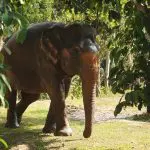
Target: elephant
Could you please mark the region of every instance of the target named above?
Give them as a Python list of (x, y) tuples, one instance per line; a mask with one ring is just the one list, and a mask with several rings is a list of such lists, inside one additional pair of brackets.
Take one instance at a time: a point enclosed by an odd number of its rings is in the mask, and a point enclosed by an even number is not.
[[(81, 79), (82, 83), (83, 101), (85, 113), (85, 128), (83, 132), (83, 137), (87, 138), (91, 136), (92, 130), (94, 107), (95, 90), (98, 73), (98, 65), (99, 67), (98, 56), (99, 47), (96, 41), (96, 34), (95, 30), (91, 26), (87, 24), (75, 23), (69, 24), (53, 22), (43, 22), (34, 24), (28, 27), (27, 32), (26, 38), (23, 43), (18, 43), (16, 39), (18, 32), (14, 33), (7, 41), (5, 45), (2, 49), (2, 52), (4, 56), (4, 63), (9, 66), (5, 73), (8, 79), (11, 86), (12, 90), (7, 92), (6, 97), (8, 101), (9, 105), (7, 112), (7, 119), (5, 127), (10, 128), (15, 128), (19, 127), (23, 113), (30, 104), (38, 99), (40, 94), (46, 92), (49, 96), (51, 101), (45, 124), (43, 131), (45, 133), (53, 133), (57, 136), (72, 136), (72, 130), (70, 127), (66, 112), (65, 104), (65, 100), (68, 94), (69, 89), (71, 82), (72, 77), (75, 75), (79, 75)], [(21, 98), (20, 102), (16, 102), (17, 90), (21, 91)], [(11, 54), (7, 52), (9, 48)]]

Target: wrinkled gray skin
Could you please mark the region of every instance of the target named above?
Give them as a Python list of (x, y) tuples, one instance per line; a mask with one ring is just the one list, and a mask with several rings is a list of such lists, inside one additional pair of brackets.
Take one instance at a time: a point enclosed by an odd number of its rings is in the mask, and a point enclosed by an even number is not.
[[(59, 23), (40, 23), (29, 27), (26, 39), (23, 44), (16, 43), (16, 33), (6, 42), (7, 47), (11, 50), (11, 55), (8, 54), (4, 48), (2, 50), (5, 57), (5, 63), (11, 68), (5, 73), (9, 79), (12, 88), (12, 92), (8, 92), (6, 96), (8, 100), (9, 106), (7, 117), (6, 127), (13, 128), (19, 127), (23, 113), (30, 104), (35, 101), (39, 98), (40, 93), (44, 92), (48, 93), (51, 100), (50, 106), (43, 132), (48, 133), (54, 132), (55, 135), (66, 136), (72, 135), (72, 131), (70, 127), (67, 119), (67, 115), (65, 109), (65, 99), (67, 96), (69, 90), (71, 79), (74, 75), (80, 75), (82, 82), (83, 98), (85, 113), (85, 127), (83, 135), (86, 138), (90, 137), (92, 129), (92, 123), (94, 107), (95, 86), (96, 84), (98, 68), (97, 55), (98, 48), (95, 42), (95, 34), (93, 29), (89, 25), (75, 24), (67, 25)], [(17, 90), (21, 90), (21, 95), (22, 97), (20, 102), (16, 105), (16, 98)]]

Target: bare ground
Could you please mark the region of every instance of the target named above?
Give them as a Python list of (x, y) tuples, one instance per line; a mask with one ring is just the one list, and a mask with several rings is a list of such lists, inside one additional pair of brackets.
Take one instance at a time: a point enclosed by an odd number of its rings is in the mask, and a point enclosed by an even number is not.
[[(117, 104), (119, 100), (119, 97), (115, 98), (101, 98), (101, 101), (105, 101), (104, 103), (97, 105), (96, 103), (95, 109), (94, 120), (96, 123), (105, 121), (118, 120), (132, 120), (137, 118), (138, 120), (138, 116), (145, 115), (146, 111), (145, 107), (144, 109), (143, 107), (142, 111), (140, 111), (136, 108), (130, 107), (124, 108), (121, 113), (117, 115), (117, 117), (114, 116), (114, 111)], [(75, 120), (80, 120), (84, 121), (85, 118), (83, 106), (78, 107), (73, 105), (67, 105), (67, 113), (69, 114), (69, 118)], [(109, 105), (109, 101), (113, 101), (111, 100), (114, 99), (115, 103)], [(106, 106), (106, 104), (108, 100), (108, 104)]]

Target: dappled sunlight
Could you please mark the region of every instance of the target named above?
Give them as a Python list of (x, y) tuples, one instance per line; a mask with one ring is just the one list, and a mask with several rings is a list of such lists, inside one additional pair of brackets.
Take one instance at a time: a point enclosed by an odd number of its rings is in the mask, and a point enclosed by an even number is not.
[(30, 146), (27, 144), (21, 144), (19, 145), (18, 145), (14, 147), (11, 148), (11, 150), (17, 150), (15, 149), (22, 150), (31, 150)]
[[(73, 131), (73, 135), (70, 137), (57, 137), (52, 134), (46, 134), (42, 133), (42, 129), (44, 125), (48, 110), (49, 105), (49, 100), (38, 101), (31, 105), (24, 114), (20, 127), (16, 129), (10, 129), (4, 128), (4, 124), (6, 119), (6, 109), (0, 108), (1, 115), (0, 120), (0, 136), (6, 140), (11, 150), (38, 150), (61, 149), (65, 150), (70, 149), (82, 150), (89, 149), (105, 149), (131, 149), (133, 146), (136, 150), (137, 148), (143, 149), (144, 145), (146, 145), (146, 147), (150, 147), (150, 129), (149, 131), (150, 125), (148, 122), (144, 122), (149, 115), (143, 114), (141, 113), (145, 111), (144, 109), (142, 112), (137, 111), (137, 109), (128, 107), (124, 110), (114, 119), (113, 112), (116, 102), (113, 98), (101, 98), (100, 100), (101, 102), (98, 101), (96, 107), (96, 115), (98, 121), (94, 122), (92, 136), (88, 139), (83, 138), (84, 122), (84, 111), (82, 107), (76, 107), (76, 101), (70, 99), (67, 108), (70, 125)], [(108, 103), (112, 104), (109, 107)], [(41, 107), (42, 104), (45, 107)], [(134, 114), (138, 114), (137, 116)]]

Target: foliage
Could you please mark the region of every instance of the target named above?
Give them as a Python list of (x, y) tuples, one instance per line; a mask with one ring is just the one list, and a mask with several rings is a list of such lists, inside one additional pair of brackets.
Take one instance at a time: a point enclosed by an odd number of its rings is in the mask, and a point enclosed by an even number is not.
[(150, 94), (149, 90), (150, 86), (150, 56), (149, 52), (150, 48), (150, 4), (148, 0), (112, 0), (105, 0), (97, 1), (99, 0), (89, 1), (74, 1), (68, 0), (66, 1), (62, 1), (59, 9), (63, 7), (63, 9), (71, 11), (74, 10), (74, 14), (84, 13), (84, 21), (89, 23), (95, 27), (100, 34), (97, 38), (101, 46), (101, 59), (105, 58), (105, 52), (109, 49), (111, 52), (111, 68), (112, 66), (110, 77), (112, 89), (113, 93), (120, 93), (125, 95), (125, 101), (118, 104), (114, 113), (117, 115), (121, 111), (123, 107), (130, 106), (136, 106), (140, 110), (144, 106), (150, 106)]
[(40, 96), (41, 101), (42, 100), (46, 100), (50, 98), (49, 97), (47, 93), (41, 93)]
[(53, 6), (54, 0), (26, 0), (26, 3), (22, 6), (19, 8), (18, 9), (25, 18), (27, 18), (27, 20), (31, 23), (29, 24), (34, 23), (48, 21), (52, 20), (53, 10)]
[[(22, 0), (18, 1), (14, 0), (15, 1), (9, 0), (3, 0), (1, 1), (0, 16), (0, 36), (3, 37), (7, 36), (7, 37), (11, 36), (13, 32), (20, 29), (20, 30), (17, 34), (17, 41), (21, 43), (25, 40), (26, 34), (26, 29), (28, 26), (28, 22), (18, 11), (18, 7), (22, 6), (24, 3), (24, 1)], [(7, 69), (7, 65), (6, 67), (3, 63), (3, 58), (4, 60), (2, 53), (0, 53), (0, 99), (1, 105), (5, 106), (4, 95), (5, 94), (7, 89), (10, 90), (11, 90), (10, 86), (4, 74), (4, 73)], [(8, 53), (8, 49), (6, 45), (4, 44), (6, 50)], [(10, 49), (9, 51), (11, 51)]]
[(121, 19), (119, 25), (115, 28), (110, 41), (109, 47), (112, 51), (111, 52), (111, 57), (113, 61), (114, 65), (113, 70), (112, 68), (110, 77), (112, 81), (112, 89), (114, 93), (118, 93), (125, 94), (125, 101), (119, 103), (116, 107), (114, 114), (116, 115), (121, 112), (122, 108), (128, 106), (136, 106), (141, 111), (142, 106), (146, 106), (150, 105), (150, 94), (149, 90), (150, 86), (150, 62), (149, 64), (150, 56), (150, 42), (149, 37), (150, 33), (148, 23), (149, 25), (150, 16), (149, 3), (146, 1), (140, 0), (142, 1), (129, 1), (121, 5), (121, 11), (120, 9)]
[(150, 60), (149, 52), (150, 46), (150, 26), (149, 22), (150, 18), (150, 11), (149, 9), (150, 5), (148, 0), (133, 1), (133, 0), (128, 1), (126, 0), (112, 0), (114, 1), (107, 0), (97, 1), (99, 0), (89, 1), (69, 1), (64, 1), (64, 8), (71, 10), (74, 9), (75, 14), (83, 13), (82, 5), (84, 9), (84, 15), (85, 21), (89, 23), (95, 27), (100, 34), (97, 38), (101, 46), (101, 52), (102, 60), (105, 56), (105, 52), (109, 49), (111, 52), (111, 61), (112, 59), (111, 68), (112, 66), (110, 77), (112, 89), (113, 93), (118, 93), (125, 94), (125, 102), (120, 102), (116, 108), (115, 112), (115, 116), (121, 111), (123, 107), (130, 106), (137, 106), (139, 110), (144, 106), (150, 105), (150, 94), (149, 90), (148, 90), (150, 86), (149, 82), (150, 70), (149, 66), (150, 66), (149, 60)]
[(2, 143), (6, 150), (7, 148), (8, 150), (8, 146), (6, 142), (1, 138), (0, 139), (0, 143)]
[[(18, 7), (22, 6), (24, 4), (24, 0), (2, 0), (0, 3), (0, 39), (2, 40), (3, 37), (7, 36), (7, 37), (11, 36), (14, 31), (21, 30), (17, 32), (17, 42), (21, 43), (25, 40), (26, 36), (27, 29), (28, 25), (28, 21), (22, 16), (18, 10)], [(8, 105), (6, 101), (5, 100), (5, 94), (7, 90), (11, 90), (11, 88), (8, 82), (6, 77), (5, 77), (4, 73), (7, 69), (7, 65), (6, 67), (4, 63), (3, 65), (3, 61), (4, 59), (2, 54), (0, 51), (0, 106), (4, 106), (7, 107)], [(0, 138), (0, 143), (2, 143), (6, 149), (8, 146), (6, 142), (4, 140)], [(12, 51), (7, 48), (7, 45), (4, 44), (7, 53)]]
[(72, 83), (70, 89), (70, 95), (72, 99), (77, 98), (77, 99), (80, 98), (81, 94), (82, 96), (82, 92), (81, 81), (79, 77), (80, 76), (74, 76), (72, 80)]
[(1, 0), (2, 7), (0, 9), (0, 36), (7, 36), (7, 37), (11, 36), (14, 31), (21, 30), (18, 33), (17, 40), (18, 42), (23, 43), (24, 40), (26, 36), (26, 28), (27, 28), (29, 24), (25, 17), (21, 15), (21, 14), (18, 9), (24, 5), (23, 1), (19, 1), (15, 0), (14, 1), (10, 0), (3, 0), (2, 2)]
[(6, 77), (5, 77), (4, 73), (7, 68), (3, 63), (3, 61), (4, 59), (2, 54), (0, 52), (0, 106), (4, 106), (7, 107), (8, 106), (6, 101), (5, 100), (4, 96), (6, 92), (7, 89), (11, 90), (11, 88), (8, 82)]

